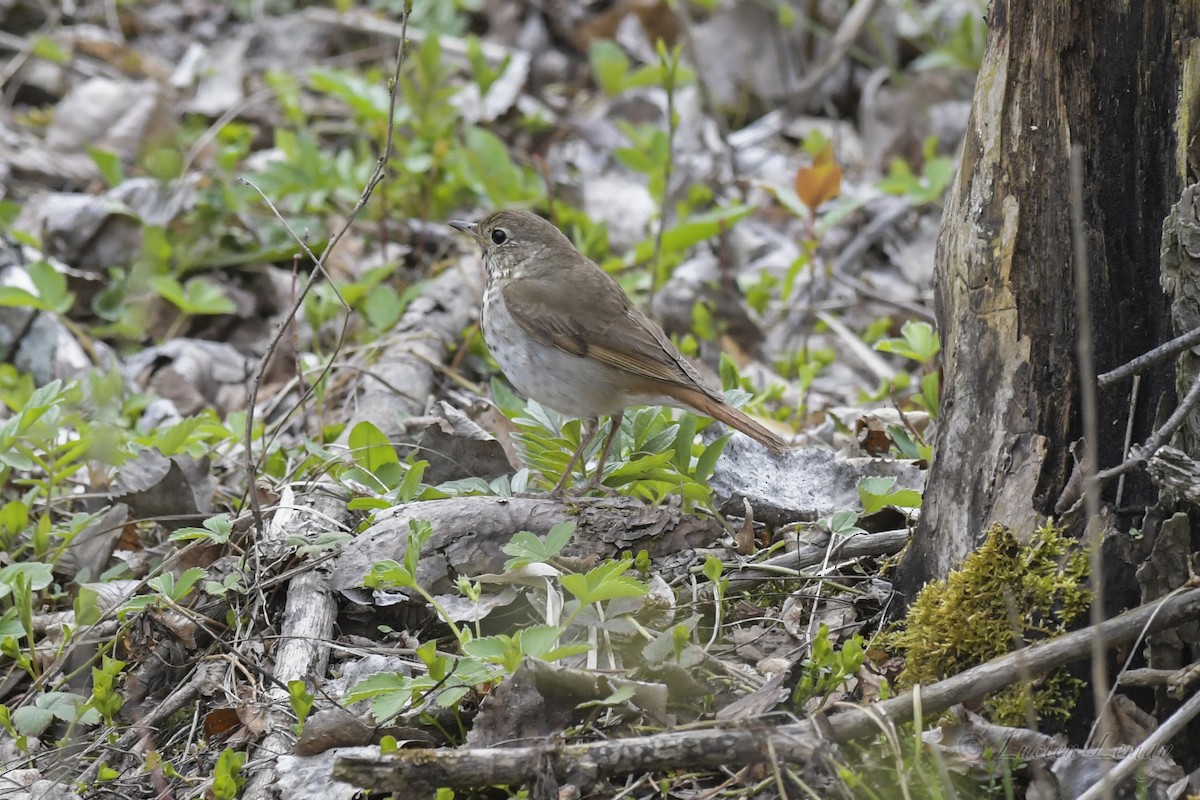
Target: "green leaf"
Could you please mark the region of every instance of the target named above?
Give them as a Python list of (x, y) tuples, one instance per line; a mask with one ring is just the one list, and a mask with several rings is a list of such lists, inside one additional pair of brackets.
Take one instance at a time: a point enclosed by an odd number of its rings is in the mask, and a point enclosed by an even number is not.
[(369, 588), (410, 588), (416, 585), (414, 573), (394, 560), (388, 559), (373, 564), (371, 569), (363, 578), (362, 585)]
[(930, 363), (940, 350), (940, 339), (930, 323), (907, 321), (902, 328), (902, 338), (889, 338), (880, 340), (876, 345), (877, 350), (894, 353), (924, 364)]
[(548, 533), (545, 541), (547, 556), (550, 557), (557, 555), (570, 541), (575, 531), (575, 522), (564, 522), (553, 525)]
[(334, 96), (344, 101), (360, 119), (378, 121), (386, 123), (389, 104), (389, 95), (386, 87), (381, 81), (368, 79), (360, 74), (349, 70), (338, 70), (318, 67), (307, 70), (309, 83), (313, 90)]
[(183, 420), (156, 434), (155, 439), (155, 444), (158, 450), (165, 456), (171, 456), (180, 452), (189, 441), (193, 433), (206, 421), (204, 417), (194, 416)]
[(723, 563), (713, 555), (709, 554), (706, 557), (703, 567), (703, 573), (708, 580), (713, 583), (717, 583), (720, 579), (723, 572)]
[(29, 265), (28, 270), (29, 275), (38, 291), (38, 295), (48, 310), (60, 314), (64, 314), (70, 310), (74, 302), (74, 294), (68, 291), (66, 277), (46, 260), (38, 260)]
[(920, 394), (921, 402), (927, 412), (936, 420), (940, 413), (941, 377), (936, 371), (922, 377), (920, 384)]
[(247, 757), (247, 753), (235, 751), (231, 748), (225, 748), (218, 758), (213, 774), (209, 791), (214, 800), (235, 800), (243, 780), (241, 776), (241, 771)]
[(172, 600), (179, 601), (186, 597), (191, 591), (194, 586), (201, 580), (207, 577), (207, 572), (203, 569), (196, 567), (192, 567), (181, 574), (176, 582), (172, 596)]
[(565, 575), (561, 580), (562, 586), (579, 600), (582, 605), (586, 605), (618, 598), (644, 596), (648, 591), (648, 587), (642, 582), (622, 575), (632, 565), (632, 561), (622, 560), (603, 563), (585, 574), (577, 574)]
[(893, 490), (896, 481), (896, 477), (867, 477), (859, 480), (857, 486), (864, 509), (864, 513), (872, 513), (888, 506), (894, 506), (904, 508), (917, 508), (921, 506), (922, 497), (919, 491), (905, 489)]
[(352, 456), (357, 464), (371, 474), (377, 474), (381, 467), (390, 464), (399, 464), (399, 457), (387, 437), (372, 422), (364, 421), (357, 424), (351, 431), (348, 441)]
[(589, 51), (589, 59), (596, 81), (604, 92), (610, 96), (618, 95), (626, 88), (630, 69), (630, 62), (623, 50), (617, 43), (609, 39), (597, 39), (592, 45)]
[(399, 320), (403, 310), (403, 306), (400, 296), (392, 286), (385, 284), (376, 287), (367, 295), (362, 305), (364, 315), (371, 326), (381, 330), (390, 328)]
[(96, 165), (105, 184), (113, 188), (124, 181), (124, 167), (120, 156), (114, 152), (88, 145), (86, 151)]
[(407, 469), (395, 492), (396, 502), (403, 503), (411, 502), (421, 495), (423, 488), (421, 480), (428, 465), (428, 461), (418, 461)]
[(856, 512), (849, 510), (842, 510), (832, 515), (828, 520), (824, 520), (826, 526), (833, 536), (844, 537), (866, 532), (857, 526), (858, 516)]
[(50, 725), (54, 719), (53, 713), (49, 710), (27, 705), (17, 709), (11, 713), (11, 723), (20, 735), (24, 736), (39, 737)]
[(13, 500), (0, 507), (0, 528), (7, 534), (11, 535), (22, 531), (29, 522), (29, 508), (23, 501)]
[(65, 48), (54, 39), (48, 36), (38, 35), (31, 38), (31, 53), (37, 57), (60, 65), (69, 63), (72, 56), (71, 52)]
[(0, 291), (0, 307), (32, 308), (39, 310), (49, 310), (37, 296), (22, 288), (10, 286), (1, 286)]
[(30, 591), (39, 591), (49, 586), (53, 580), (53, 566), (47, 563), (31, 561), (11, 564), (0, 569), (0, 598), (8, 596), (19, 582), (23, 581)]
[(186, 283), (181, 285), (177, 279), (169, 275), (158, 275), (151, 279), (151, 287), (183, 313), (189, 315), (208, 315), (231, 314), (236, 311), (236, 307), (232, 301), (226, 297), (220, 287), (201, 277), (190, 278)]
[[(730, 206), (717, 208), (691, 217), (664, 232), (662, 239), (662, 250), (666, 253), (681, 253), (698, 243), (714, 237), (733, 226), (736, 222), (748, 215), (755, 207), (736, 203)], [(638, 263), (650, 260), (654, 254), (655, 244), (653, 237), (638, 244), (634, 250), (633, 260)]]
[(725, 447), (732, 437), (732, 431), (722, 435), (709, 444), (698, 459), (691, 476), (697, 481), (704, 483), (711, 477), (717, 462)]
[(696, 432), (697, 422), (695, 415), (686, 413), (681, 416), (677, 432), (674, 438), (674, 447), (673, 462), (680, 471), (686, 473), (691, 468), (691, 455)]

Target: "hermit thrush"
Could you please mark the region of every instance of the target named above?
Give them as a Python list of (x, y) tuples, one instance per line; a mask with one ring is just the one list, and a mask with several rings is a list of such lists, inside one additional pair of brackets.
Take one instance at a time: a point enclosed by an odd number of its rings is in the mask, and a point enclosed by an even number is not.
[(482, 331), (490, 351), (516, 390), (563, 414), (586, 419), (580, 445), (551, 494), (559, 496), (603, 415), (612, 416), (611, 428), (589, 487), (600, 484), (605, 462), (626, 408), (635, 405), (666, 405), (693, 410), (729, 424), (779, 454), (788, 448), (783, 440), (726, 402), (719, 391), (706, 384), (656, 323), (639, 311), (612, 277), (578, 250), (554, 225), (527, 211), (499, 211), (477, 224), (453, 220), (449, 225), (470, 235), (481, 248), (487, 277), (482, 308)]

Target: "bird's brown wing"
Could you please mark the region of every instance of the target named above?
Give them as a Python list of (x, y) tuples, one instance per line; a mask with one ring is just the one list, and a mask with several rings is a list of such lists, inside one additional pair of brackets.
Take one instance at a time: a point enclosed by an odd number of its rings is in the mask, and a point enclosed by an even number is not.
[(546, 278), (526, 276), (507, 285), (503, 290), (506, 307), (522, 330), (537, 341), (579, 356), (587, 356), (646, 380), (699, 390), (716, 400), (723, 400), (722, 395), (707, 385), (659, 327), (633, 306), (615, 281), (594, 264), (587, 262), (585, 267), (595, 271), (588, 282), (590, 291), (582, 291), (567, 304), (562, 303), (562, 287)]

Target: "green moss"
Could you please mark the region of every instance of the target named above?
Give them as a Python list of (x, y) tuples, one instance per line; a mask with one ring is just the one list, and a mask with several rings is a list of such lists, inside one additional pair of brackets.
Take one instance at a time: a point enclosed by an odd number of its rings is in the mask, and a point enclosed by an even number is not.
[[(1049, 522), (1022, 546), (1004, 526), (994, 525), (982, 546), (945, 580), (928, 584), (918, 595), (900, 627), (881, 636), (876, 645), (903, 652), (907, 661), (896, 682), (902, 687), (939, 680), (1013, 650), (1015, 639), (1034, 641), (1059, 636), (1088, 609), (1092, 594), (1085, 584), (1088, 574), (1087, 554), (1078, 544)], [(1061, 671), (1035, 677), (1029, 690), (1038, 719), (1069, 716), (1082, 682)], [(994, 721), (1005, 724), (1024, 724), (1026, 686), (1014, 686), (986, 698), (985, 705)]]

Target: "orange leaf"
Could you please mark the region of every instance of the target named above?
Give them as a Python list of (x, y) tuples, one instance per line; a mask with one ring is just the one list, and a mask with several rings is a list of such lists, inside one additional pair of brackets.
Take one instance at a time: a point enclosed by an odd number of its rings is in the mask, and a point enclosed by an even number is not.
[(840, 192), (842, 172), (834, 159), (831, 145), (827, 144), (815, 155), (812, 167), (801, 167), (797, 173), (795, 183), (796, 194), (814, 215), (817, 208), (823, 203), (836, 197)]

